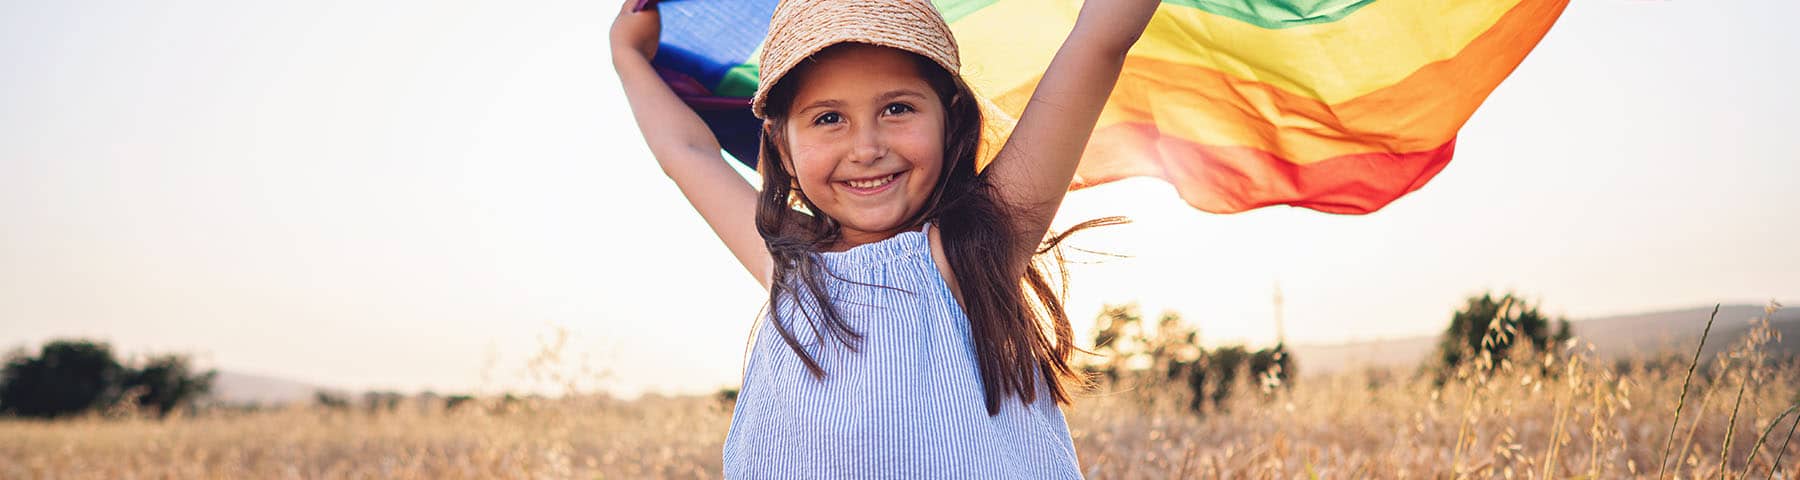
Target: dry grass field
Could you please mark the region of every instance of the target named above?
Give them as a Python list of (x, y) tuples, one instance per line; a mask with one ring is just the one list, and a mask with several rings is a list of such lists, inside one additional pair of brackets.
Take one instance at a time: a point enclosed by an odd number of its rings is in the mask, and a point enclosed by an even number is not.
[[(1305, 378), (1291, 385), (1247, 388), (1226, 402), (1227, 411), (1187, 412), (1184, 392), (1157, 386), (1111, 385), (1087, 394), (1066, 410), (1083, 470), (1092, 478), (1656, 478), (1666, 448), (1666, 478), (1800, 478), (1800, 443), (1790, 444), (1794, 414), (1778, 424), (1775, 419), (1800, 401), (1800, 367), (1763, 358), (1758, 344), (1780, 340), (1766, 334), (1752, 335), (1687, 376), (1690, 358), (1661, 361), (1662, 369), (1596, 363), (1576, 341), (1562, 346), (1563, 355), (1495, 360), (1468, 367), (1440, 387), (1430, 377), (1372, 372)], [(160, 421), (127, 414), (50, 422), (0, 420), (0, 478), (271, 478), (702, 478), (719, 476), (721, 444), (729, 424), (729, 404), (712, 397), (647, 397), (632, 402), (588, 397), (502, 403), (488, 400), (454, 411), (410, 405), (382, 414), (311, 407), (239, 413), (221, 411)]]

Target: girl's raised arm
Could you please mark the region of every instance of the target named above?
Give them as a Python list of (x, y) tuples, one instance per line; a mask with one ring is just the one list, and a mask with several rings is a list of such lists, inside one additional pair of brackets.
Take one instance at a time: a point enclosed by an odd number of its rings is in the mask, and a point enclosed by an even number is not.
[(1022, 268), (1044, 236), (1067, 191), (1099, 115), (1118, 78), (1128, 50), (1136, 42), (1160, 2), (1156, 0), (1086, 0), (1082, 6), (1075, 26), (1052, 60), (1005, 145), (984, 173), (1006, 201), (1021, 209), (1015, 259)]
[(653, 155), (663, 169), (739, 261), (764, 287), (768, 287), (773, 264), (764, 242), (754, 224), (757, 192), (726, 163), (717, 140), (699, 116), (673, 93), (656, 73), (651, 65), (660, 34), (660, 18), (655, 10), (631, 11), (635, 0), (627, 0), (610, 31), (612, 59), (635, 119)]

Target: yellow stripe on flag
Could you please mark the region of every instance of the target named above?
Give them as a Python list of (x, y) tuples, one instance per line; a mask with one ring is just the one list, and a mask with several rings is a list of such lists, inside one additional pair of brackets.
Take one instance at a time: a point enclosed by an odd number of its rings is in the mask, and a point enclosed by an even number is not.
[[(1394, 84), (1426, 64), (1451, 58), (1493, 25), (1518, 2), (1514, 0), (1380, 0), (1338, 21), (1272, 30), (1185, 6), (1165, 5), (1158, 10), (1131, 55), (1218, 70), (1245, 80), (1261, 82), (1333, 105)], [(983, 94), (997, 95), (1033, 81), (1045, 69), (1073, 25), (1081, 4), (1072, 0), (1037, 1), (1001, 0), (952, 24), (962, 51), (965, 78)]]

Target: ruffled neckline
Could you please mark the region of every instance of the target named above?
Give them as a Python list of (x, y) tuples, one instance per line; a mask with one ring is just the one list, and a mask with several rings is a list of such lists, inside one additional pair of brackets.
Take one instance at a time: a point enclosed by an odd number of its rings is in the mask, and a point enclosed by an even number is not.
[(841, 252), (820, 252), (826, 264), (834, 266), (848, 266), (878, 264), (925, 251), (930, 239), (923, 229), (900, 232), (892, 237), (875, 242), (856, 246)]

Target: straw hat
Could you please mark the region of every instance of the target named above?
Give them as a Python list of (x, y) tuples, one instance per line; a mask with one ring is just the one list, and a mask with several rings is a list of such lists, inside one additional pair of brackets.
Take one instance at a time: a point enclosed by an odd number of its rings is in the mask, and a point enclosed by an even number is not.
[[(759, 61), (759, 83), (752, 101), (752, 112), (758, 119), (766, 119), (765, 106), (769, 90), (802, 61), (821, 50), (838, 43), (853, 42), (894, 48), (920, 55), (932, 61), (954, 75), (961, 75), (958, 47), (951, 29), (929, 0), (782, 0), (775, 9)], [(978, 155), (978, 168), (986, 165), (1010, 131), (1015, 120), (987, 99), (969, 92), (978, 104), (984, 117), (981, 151)]]
[(960, 73), (957, 44), (948, 26), (928, 0), (893, 0), (885, 1), (851, 0), (782, 0), (775, 9), (759, 62), (760, 81), (752, 102), (753, 113), (759, 118), (765, 118), (766, 97), (771, 87), (803, 60), (825, 48), (839, 43), (852, 42), (891, 47), (925, 56), (951, 73)]

